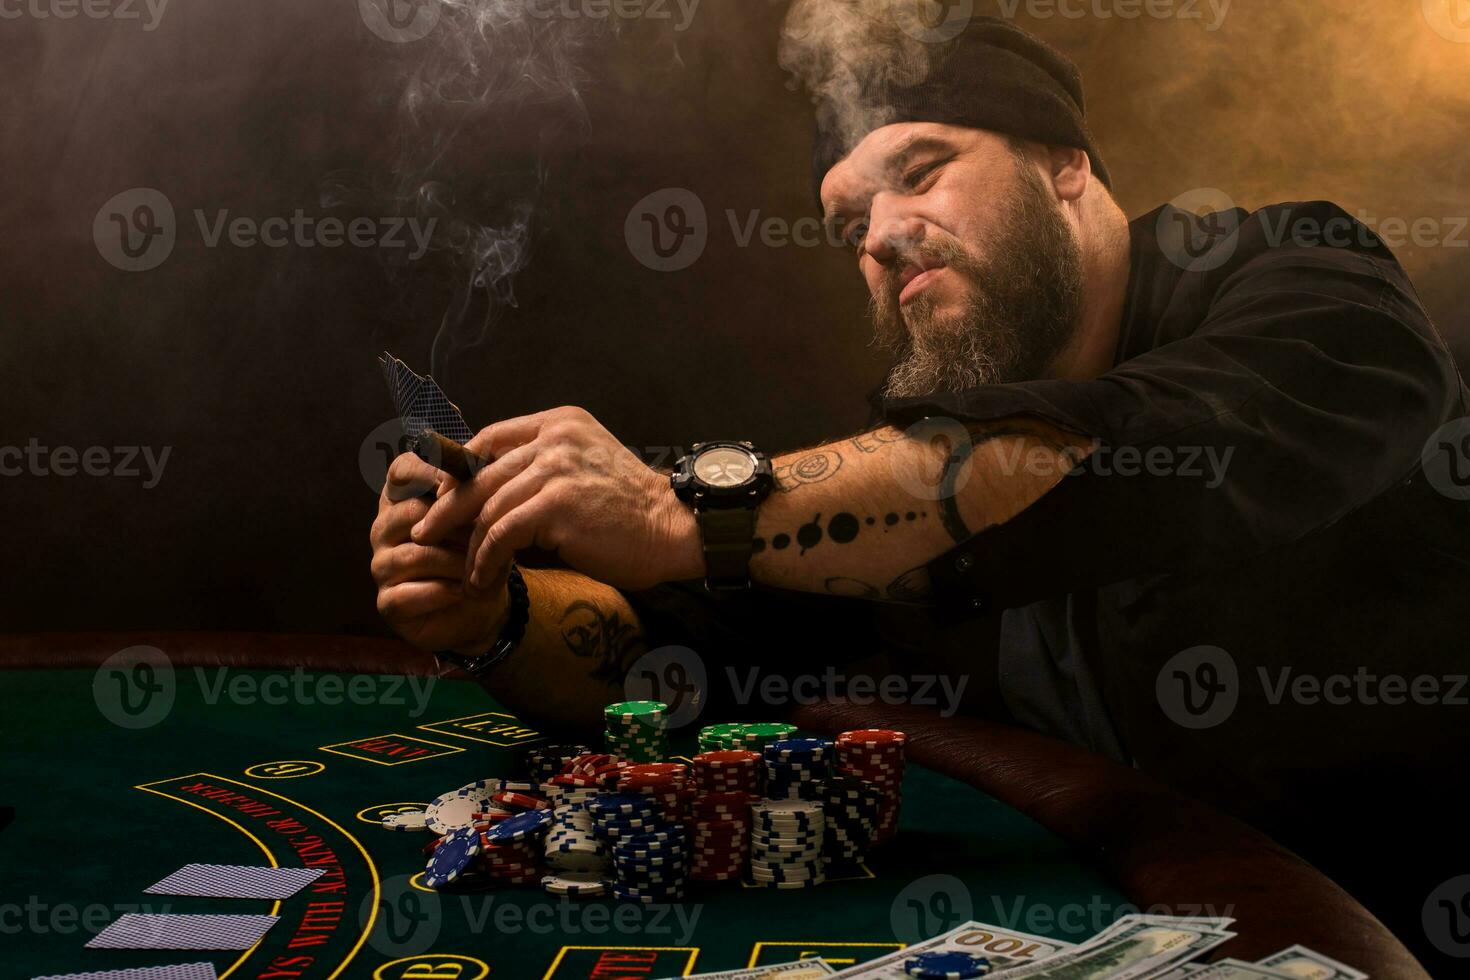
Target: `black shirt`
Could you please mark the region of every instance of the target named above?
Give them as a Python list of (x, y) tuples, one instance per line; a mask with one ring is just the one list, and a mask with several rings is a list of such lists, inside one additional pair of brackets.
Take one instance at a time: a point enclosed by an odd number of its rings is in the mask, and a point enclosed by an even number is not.
[[(1420, 458), (1440, 427), (1466, 414), (1466, 393), (1453, 361), (1400, 265), (1372, 233), (1334, 205), (1316, 201), (1196, 217), (1166, 206), (1131, 223), (1131, 271), (1115, 366), (1093, 381), (1038, 380), (920, 398), (871, 401), (876, 421), (901, 426), (928, 415), (980, 421), (1028, 414), (1097, 440), (1098, 452), (1019, 517), (976, 535), (929, 565), (940, 607), (921, 613), (836, 598), (757, 592), (741, 599), (735, 618), (687, 607), (669, 618), (656, 589), (634, 599), (655, 642), (686, 642), (712, 659), (786, 667), (849, 659), (883, 649), (910, 670), (926, 662), (960, 664), (975, 674), (965, 707), (1038, 722), (1025, 697), (1006, 697), (1050, 672), (1073, 708), (1047, 727), (1264, 823), (1313, 816), (1313, 794), (1391, 776), (1398, 791), (1435, 780), (1435, 759), (1463, 745), (1465, 707), (1420, 704), (1385, 675), (1433, 679), (1442, 703), (1470, 661), (1461, 612), (1470, 589), (1470, 516), (1465, 502), (1426, 479)], [(996, 620), (1007, 609), (1003, 644), (992, 642)], [(704, 602), (688, 584), (679, 601)]]

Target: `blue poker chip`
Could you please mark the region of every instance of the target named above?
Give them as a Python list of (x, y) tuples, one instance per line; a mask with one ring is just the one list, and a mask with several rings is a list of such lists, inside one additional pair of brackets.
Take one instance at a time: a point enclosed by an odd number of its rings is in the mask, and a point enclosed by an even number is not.
[(681, 878), (687, 875), (690, 869), (687, 863), (635, 868), (619, 863), (615, 865), (620, 878), (650, 880), (654, 881)]
[(498, 822), (483, 832), (486, 841), (496, 844), (524, 840), (547, 830), (552, 822), (552, 812), (548, 810), (529, 810)]
[(986, 976), (990, 971), (990, 963), (986, 957), (962, 951), (932, 951), (920, 953), (905, 960), (904, 969), (909, 976), (926, 980), (969, 980)]
[(660, 851), (656, 852), (623, 851), (615, 849), (611, 852), (614, 860), (621, 864), (625, 864), (631, 867), (646, 867), (685, 861), (689, 856), (689, 852), (685, 850)]
[(672, 825), (666, 828), (629, 835), (618, 843), (618, 848), (644, 848), (652, 850), (685, 846), (687, 841), (687, 832), (680, 826)]
[(639, 793), (604, 793), (593, 797), (586, 806), (596, 814), (655, 814), (659, 812), (659, 805), (652, 797)]
[(479, 832), (468, 828), (453, 831), (442, 838), (435, 848), (425, 869), (425, 884), (436, 889), (445, 887), (457, 880), (473, 863), (482, 850)]
[(777, 740), (767, 744), (763, 750), (766, 758), (776, 758), (783, 759), (795, 756), (806, 756), (819, 755), (831, 752), (835, 746), (831, 740), (816, 738), (790, 738)]
[(684, 897), (684, 889), (682, 885), (665, 888), (649, 888), (627, 885), (618, 883), (613, 886), (613, 895), (622, 900), (643, 902), (647, 903), (680, 900)]

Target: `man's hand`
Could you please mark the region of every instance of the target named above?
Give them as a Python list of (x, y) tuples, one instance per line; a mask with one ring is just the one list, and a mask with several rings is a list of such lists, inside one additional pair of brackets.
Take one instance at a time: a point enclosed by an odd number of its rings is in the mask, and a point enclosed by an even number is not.
[(476, 597), (466, 596), (463, 585), (468, 529), (462, 527), (434, 546), (411, 542), (410, 530), (431, 508), (421, 495), (433, 491), (443, 496), (454, 481), (410, 453), (399, 456), (390, 467), (370, 536), (373, 552), (371, 570), (378, 587), (377, 607), (382, 616), (402, 638), (424, 650), (451, 650), (471, 656), (486, 652), (508, 616), (509, 599), (506, 585), (510, 561), (485, 568), (486, 586)]
[(646, 465), (582, 408), (564, 407), (497, 423), (480, 431), (466, 446), (474, 454), (493, 461), (463, 485), (456, 484), (438, 500), (412, 532), (412, 541), (421, 546), (438, 546), (456, 527), (475, 522), (468, 549), (467, 575), (470, 596), (497, 586), (496, 574), (521, 548), (536, 547), (553, 551), (574, 570), (617, 588), (638, 589), (700, 573), (703, 563), (694, 516), (674, 495), (667, 477)]

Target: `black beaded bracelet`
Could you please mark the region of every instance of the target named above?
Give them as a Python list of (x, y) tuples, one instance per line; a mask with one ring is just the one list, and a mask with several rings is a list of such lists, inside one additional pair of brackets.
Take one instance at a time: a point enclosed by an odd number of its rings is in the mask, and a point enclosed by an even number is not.
[(449, 662), (477, 679), (481, 677), (503, 660), (514, 650), (524, 636), (529, 618), (529, 599), (527, 587), (519, 569), (513, 561), (510, 567), (507, 584), (509, 596), (509, 618), (502, 628), (496, 641), (489, 651), (477, 657), (467, 657), (452, 651), (439, 651), (435, 654), (440, 660)]

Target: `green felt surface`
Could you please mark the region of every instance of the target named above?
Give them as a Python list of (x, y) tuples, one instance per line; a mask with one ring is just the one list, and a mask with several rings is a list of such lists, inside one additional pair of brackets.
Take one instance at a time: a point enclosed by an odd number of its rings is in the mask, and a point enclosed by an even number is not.
[[(510, 774), (515, 748), (548, 738), (519, 725), (475, 687), (456, 681), (161, 666), (153, 672), (72, 670), (0, 672), (4, 752), (0, 757), (0, 804), (16, 807), (14, 822), (0, 834), (0, 962), (16, 977), (211, 960), (221, 976), (286, 978), (371, 977), (428, 980), (566, 977), (655, 978), (819, 955), (861, 961), (971, 918), (1060, 938), (1082, 939), (1126, 910), (1122, 896), (1055, 837), (1022, 815), (970, 787), (910, 765), (898, 838), (867, 862), (872, 875), (793, 892), (730, 885), (702, 886), (675, 907), (639, 907), (606, 900), (563, 901), (530, 888), (439, 895), (415, 887), (427, 835), (383, 831), (377, 813), (426, 802), (475, 778)], [(247, 953), (91, 950), (83, 946), (101, 927), (125, 912), (279, 913), (281, 921)], [(316, 885), (283, 902), (145, 895), (145, 888), (189, 862), (321, 866), (329, 871)]]

